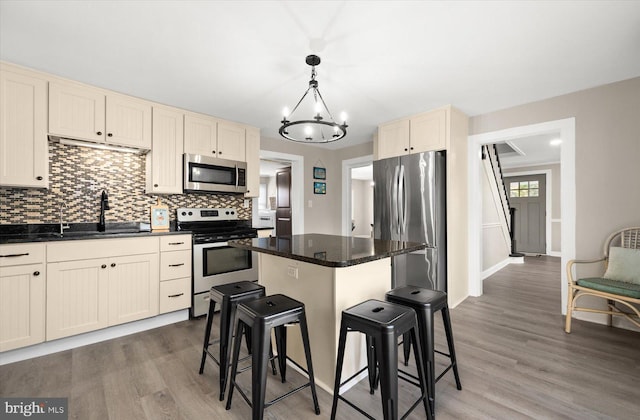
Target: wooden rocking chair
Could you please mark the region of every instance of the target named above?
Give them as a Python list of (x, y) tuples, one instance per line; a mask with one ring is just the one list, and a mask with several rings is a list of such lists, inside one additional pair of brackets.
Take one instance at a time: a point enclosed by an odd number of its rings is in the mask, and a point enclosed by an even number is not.
[[(633, 305), (640, 305), (640, 282), (620, 281), (612, 278), (596, 277), (575, 280), (573, 268), (576, 264), (587, 264), (603, 262), (605, 271), (609, 268), (612, 247), (617, 247), (640, 250), (640, 227), (633, 227), (620, 230), (610, 235), (604, 243), (604, 258), (589, 260), (571, 260), (567, 263), (568, 291), (567, 313), (566, 317), (565, 332), (570, 333), (571, 329), (572, 311), (581, 311), (608, 314), (608, 325), (611, 326), (613, 316), (623, 316), (640, 328), (640, 312), (639, 307)], [(577, 300), (584, 296), (592, 296), (607, 299), (608, 310), (581, 307), (577, 307)], [(622, 312), (615, 306), (616, 302), (629, 308), (631, 312)], [(635, 279), (640, 279), (640, 272), (626, 273)], [(637, 260), (636, 254), (632, 253), (632, 259)], [(616, 267), (626, 268), (624, 264)]]

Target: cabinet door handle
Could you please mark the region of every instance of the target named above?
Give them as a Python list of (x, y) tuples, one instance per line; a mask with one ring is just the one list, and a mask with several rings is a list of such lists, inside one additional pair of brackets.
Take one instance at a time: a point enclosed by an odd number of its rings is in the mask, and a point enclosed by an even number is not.
[(5, 258), (14, 257), (27, 256), (30, 254), (28, 253), (23, 253), (19, 254), (14, 254), (0, 255), (0, 257), (7, 257)]
[(184, 295), (184, 293), (178, 293), (180, 294), (168, 295), (169, 299), (170, 298), (178, 297)]
[(111, 267), (116, 267), (116, 263), (111, 263)]
[(112, 137), (114, 135), (112, 133), (108, 133), (107, 135), (108, 137)]
[(168, 245), (181, 245), (185, 243), (183, 242), (171, 242), (173, 243), (168, 243)]
[(406, 148), (404, 148), (404, 151), (408, 151), (408, 149)]
[(104, 269), (108, 266), (106, 264), (102, 264), (101, 267), (103, 269)]
[(183, 266), (184, 264), (185, 263), (180, 263), (178, 264), (170, 264), (169, 267), (174, 267)]
[(99, 136), (103, 134), (101, 133), (103, 132), (99, 131), (95, 133)]
[(410, 150), (414, 150), (414, 147), (410, 147)]
[(38, 271), (36, 271), (32, 274), (35, 276), (39, 276), (40, 274), (40, 272)]
[(42, 176), (38, 176), (37, 175), (36, 180), (41, 180), (44, 178)]
[(216, 154), (216, 151), (214, 150), (213, 149), (212, 154)]
[(158, 186), (158, 184), (154, 184), (154, 187), (157, 188)]

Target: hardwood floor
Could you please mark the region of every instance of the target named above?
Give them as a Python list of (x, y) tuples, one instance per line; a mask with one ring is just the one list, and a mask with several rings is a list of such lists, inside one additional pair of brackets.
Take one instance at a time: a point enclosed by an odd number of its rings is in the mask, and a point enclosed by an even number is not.
[[(575, 320), (571, 335), (563, 333), (563, 318), (560, 314), (560, 263), (557, 257), (527, 257), (525, 264), (508, 266), (485, 281), (485, 294), (479, 298), (469, 298), (451, 312), (456, 347), (463, 390), (457, 392), (452, 373), (445, 375), (436, 387), (436, 414), (439, 419), (519, 419), (523, 418), (570, 419), (640, 419), (640, 334)], [(250, 409), (236, 392), (230, 412), (218, 398), (218, 367), (209, 361), (202, 376), (198, 374), (205, 320), (201, 319), (183, 322), (149, 331), (26, 361), (0, 366), (0, 397), (68, 397), (70, 419), (250, 419)], [(305, 390), (267, 409), (265, 419), (297, 419), (330, 418), (331, 395), (318, 388), (322, 415), (314, 416), (309, 390)], [(364, 380), (346, 394), (380, 419), (379, 393), (370, 396)], [(289, 383), (284, 385), (270, 376), (267, 399), (304, 380), (289, 368)], [(400, 381), (401, 410), (411, 404), (416, 397), (413, 386)], [(344, 403), (339, 403), (337, 419), (363, 419)], [(439, 318), (436, 324), (437, 348), (444, 349), (445, 339)], [(244, 389), (250, 390), (248, 371), (239, 377)], [(417, 407), (409, 419), (426, 418), (424, 411)], [(437, 361), (443, 365), (446, 360), (441, 357)]]

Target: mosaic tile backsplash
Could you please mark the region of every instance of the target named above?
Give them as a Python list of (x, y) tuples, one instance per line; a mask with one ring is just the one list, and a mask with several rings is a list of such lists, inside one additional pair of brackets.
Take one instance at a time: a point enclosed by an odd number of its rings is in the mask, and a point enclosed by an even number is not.
[(228, 207), (237, 209), (240, 219), (251, 219), (251, 207), (243, 208), (244, 199), (242, 195), (220, 194), (202, 194), (162, 195), (145, 194), (145, 155), (64, 145), (49, 141), (50, 163), (50, 186), (49, 190), (28, 188), (8, 188), (0, 187), (0, 224), (43, 223), (59, 223), (60, 206), (64, 203), (68, 206), (64, 210), (64, 221), (70, 223), (97, 223), (100, 211), (100, 197), (102, 190), (106, 189), (109, 195), (110, 210), (105, 211), (106, 222), (150, 222), (149, 208), (160, 196), (162, 203), (169, 206), (171, 220), (175, 220), (175, 210), (180, 207)]

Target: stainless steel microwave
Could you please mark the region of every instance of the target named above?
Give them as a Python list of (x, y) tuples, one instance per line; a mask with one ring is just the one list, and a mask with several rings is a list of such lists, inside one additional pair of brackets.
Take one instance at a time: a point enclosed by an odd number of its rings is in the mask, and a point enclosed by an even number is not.
[(184, 166), (183, 189), (186, 192), (212, 192), (245, 193), (247, 189), (246, 171), (247, 167), (246, 162), (223, 159), (200, 155), (188, 154), (184, 154)]

